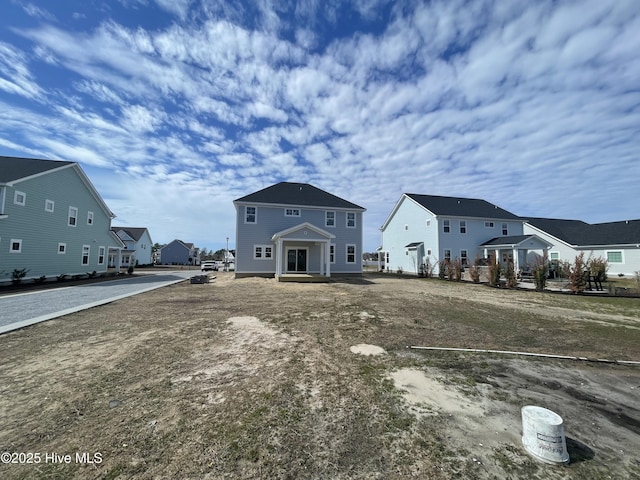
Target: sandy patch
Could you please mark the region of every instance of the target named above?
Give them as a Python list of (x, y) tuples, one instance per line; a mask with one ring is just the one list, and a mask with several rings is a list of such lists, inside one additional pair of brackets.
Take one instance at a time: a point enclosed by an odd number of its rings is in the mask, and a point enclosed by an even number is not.
[(390, 377), (398, 389), (403, 390), (403, 396), (408, 403), (416, 407), (423, 407), (416, 410), (420, 414), (437, 415), (441, 413), (452, 414), (461, 414), (477, 416), (483, 416), (485, 412), (483, 402), (469, 399), (453, 388), (449, 387), (421, 370), (406, 368), (391, 373)]
[(359, 344), (350, 347), (350, 351), (355, 354), (359, 354), (367, 356), (373, 356), (386, 354), (386, 351), (382, 348), (378, 346), (374, 345), (364, 344)]

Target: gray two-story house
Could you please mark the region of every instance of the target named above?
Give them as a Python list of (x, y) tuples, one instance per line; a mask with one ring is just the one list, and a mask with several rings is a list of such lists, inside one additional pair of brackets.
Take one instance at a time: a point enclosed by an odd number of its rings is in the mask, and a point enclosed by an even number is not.
[(307, 278), (326, 281), (333, 275), (357, 275), (362, 273), (363, 216), (364, 208), (306, 183), (281, 182), (233, 201), (236, 211), (236, 277), (249, 276), (274, 276), (279, 280), (290, 278), (300, 279)]
[(199, 248), (195, 247), (193, 243), (188, 242), (184, 242), (178, 239), (177, 238), (160, 249), (160, 263), (167, 265), (200, 265), (200, 255)]
[(120, 260), (119, 252), (125, 246), (110, 228), (114, 216), (80, 166), (74, 162), (0, 156), (0, 282), (10, 281), (14, 270), (26, 270), (24, 281), (44, 277), (48, 279), (63, 275), (76, 275), (94, 272), (107, 272), (109, 254)]

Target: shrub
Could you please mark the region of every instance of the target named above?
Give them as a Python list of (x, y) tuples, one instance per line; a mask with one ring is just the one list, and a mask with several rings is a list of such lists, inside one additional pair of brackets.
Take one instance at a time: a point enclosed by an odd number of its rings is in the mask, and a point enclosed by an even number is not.
[(427, 258), (427, 261), (424, 266), (424, 270), (426, 278), (432, 278), (433, 276), (434, 271), (435, 267), (435, 263), (431, 263)]
[(22, 268), (24, 269), (14, 269), (12, 273), (12, 280), (11, 280), (14, 285), (17, 285), (21, 283), (23, 278), (24, 278), (29, 270)]
[(473, 283), (479, 283), (480, 281), (480, 270), (478, 266), (474, 264), (469, 267), (469, 275)]
[(127, 272), (130, 275), (132, 275), (134, 271), (134, 267), (132, 265), (128, 267)]
[(66, 280), (67, 276), (67, 274), (61, 274), (56, 277), (56, 280), (60, 282)]
[(441, 260), (437, 263), (439, 268), (438, 275), (439, 279), (443, 280), (446, 278), (448, 270), (448, 263), (450, 263), (446, 260)]
[(449, 280), (461, 281), (463, 268), (461, 260), (456, 256), (450, 263), (449, 261), (448, 269), (448, 274)]
[(584, 259), (584, 252), (581, 252), (575, 259), (573, 265), (569, 265), (568, 278), (569, 283), (568, 285), (570, 290), (574, 293), (581, 293), (587, 288), (587, 280), (585, 277), (586, 267), (586, 263)]
[(545, 251), (543, 258), (537, 258), (534, 266), (533, 273), (536, 291), (542, 291), (545, 289), (548, 276), (549, 272), (549, 265), (547, 261), (547, 256)]
[(608, 263), (606, 259), (602, 257), (596, 258), (590, 258), (588, 262), (588, 269), (591, 275), (597, 278), (601, 281), (607, 281), (607, 271), (609, 267)]
[(34, 283), (39, 284), (41, 284), (45, 282), (47, 277), (44, 275), (41, 276), (33, 279)]
[(514, 262), (508, 260), (505, 274), (507, 285), (507, 287), (511, 288), (515, 288), (516, 287), (518, 282), (517, 281), (515, 269)]
[(488, 282), (490, 286), (499, 286), (500, 282), (500, 276), (502, 272), (501, 269), (501, 265), (499, 264), (494, 256), (491, 256), (489, 260)]

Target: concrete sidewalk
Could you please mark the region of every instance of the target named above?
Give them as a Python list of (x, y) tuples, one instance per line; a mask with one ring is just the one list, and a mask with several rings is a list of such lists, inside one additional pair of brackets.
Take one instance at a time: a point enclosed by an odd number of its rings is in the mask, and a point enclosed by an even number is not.
[(181, 282), (200, 273), (195, 271), (186, 270), (147, 274), (130, 278), (125, 278), (77, 286), (56, 288), (45, 290), (4, 296), (0, 297), (0, 334), (54, 318), (115, 301), (123, 298)]

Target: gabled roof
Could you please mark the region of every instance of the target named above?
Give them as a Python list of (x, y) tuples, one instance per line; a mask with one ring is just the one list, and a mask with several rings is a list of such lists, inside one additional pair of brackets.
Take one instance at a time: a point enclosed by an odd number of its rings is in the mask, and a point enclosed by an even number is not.
[(304, 222), (298, 225), (297, 225), (276, 233), (272, 237), (272, 241), (275, 241), (279, 238), (284, 237), (294, 232), (303, 230), (307, 229), (312, 231), (328, 239), (332, 239), (336, 236), (308, 222)]
[(74, 162), (16, 157), (12, 157), (0, 156), (0, 185), (4, 185), (13, 186), (18, 183), (32, 178), (65, 168), (70, 168), (74, 169), (78, 176), (109, 218), (115, 218), (115, 214), (111, 211), (102, 198), (78, 163)]
[(572, 246), (624, 245), (640, 245), (640, 220), (619, 221), (596, 224), (591, 224), (578, 220), (570, 220), (539, 218), (529, 218), (525, 221), (540, 230)]
[(519, 246), (529, 241), (533, 240), (549, 247), (553, 245), (541, 238), (536, 235), (513, 235), (511, 236), (506, 236), (496, 237), (492, 239), (481, 244), (481, 246), (495, 246), (493, 247), (503, 246), (501, 247), (508, 246), (512, 247), (515, 246)]
[(142, 236), (148, 228), (141, 227), (143, 228), (135, 227), (119, 227), (115, 226), (110, 228), (115, 232), (124, 231), (128, 235), (135, 241), (139, 241)]
[(518, 216), (486, 201), (481, 199), (414, 194), (409, 193), (404, 194), (437, 216), (465, 217), (495, 219), (516, 220), (521, 220)]
[(71, 165), (75, 162), (38, 159), (15, 157), (0, 156), (0, 184), (8, 184), (50, 171), (56, 169)]
[(365, 211), (364, 208), (327, 192), (309, 184), (303, 183), (281, 182), (235, 200), (234, 203), (253, 203), (277, 205), (317, 207), (325, 207)]

